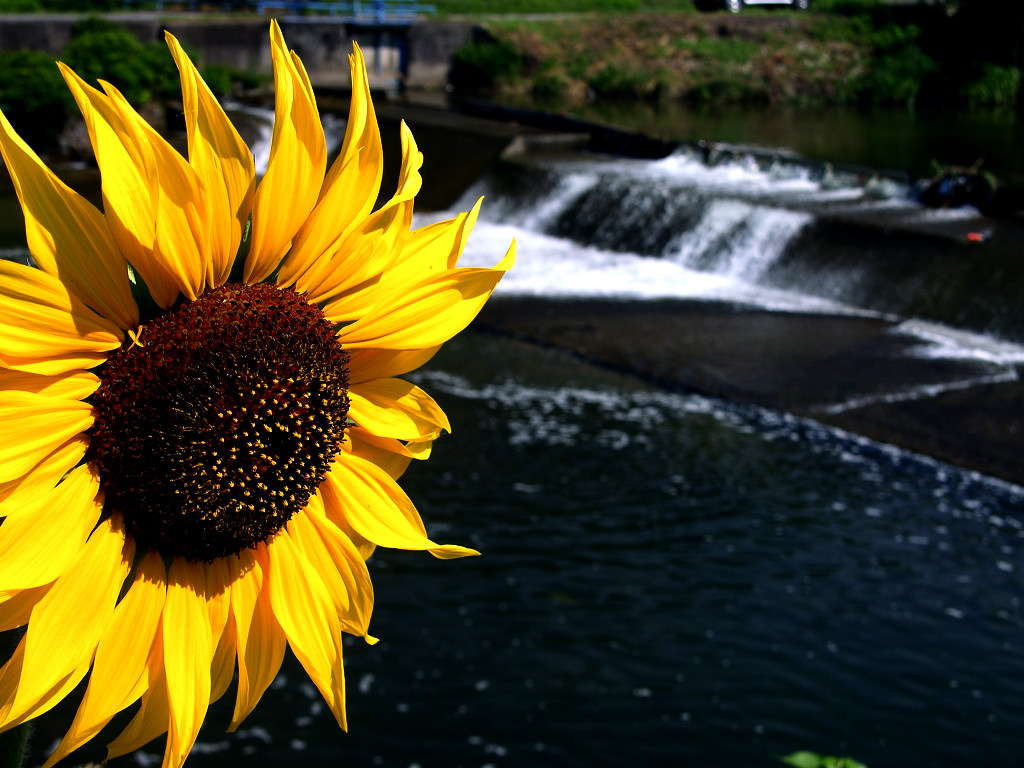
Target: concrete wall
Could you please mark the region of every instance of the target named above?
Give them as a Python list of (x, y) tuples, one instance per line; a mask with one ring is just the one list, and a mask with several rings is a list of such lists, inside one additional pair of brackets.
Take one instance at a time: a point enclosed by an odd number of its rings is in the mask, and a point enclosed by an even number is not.
[[(313, 19), (282, 19), (281, 25), (289, 45), (301, 58), (315, 87), (325, 89), (347, 89), (349, 84), (348, 55), (355, 39), (363, 50), (371, 80), (376, 87), (387, 88), (402, 78), (409, 87), (435, 88), (444, 86), (451, 53), (470, 38), (471, 26), (467, 24), (428, 21), (411, 26), (379, 30)], [(267, 19), (214, 17), (180, 14), (164, 17), (154, 13), (138, 12), (129, 14), (110, 14), (108, 18), (129, 30), (142, 42), (163, 41), (163, 29), (169, 30), (190, 49), (200, 51), (202, 62), (225, 64), (242, 70), (272, 72)], [(45, 51), (57, 56), (69, 40), (71, 27), (78, 17), (72, 14), (50, 15), (0, 15), (0, 50), (26, 48)]]

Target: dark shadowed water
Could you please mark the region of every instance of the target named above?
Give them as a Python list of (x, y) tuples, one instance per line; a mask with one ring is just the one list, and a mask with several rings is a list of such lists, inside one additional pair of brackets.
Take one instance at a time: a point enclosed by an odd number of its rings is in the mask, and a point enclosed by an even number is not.
[(190, 764), (215, 767), (252, 758), (268, 765), (436, 767), (479, 766), (772, 766), (776, 755), (803, 749), (855, 756), (871, 766), (1020, 766), (1024, 761), (1024, 621), (1020, 600), (1024, 490), (780, 415), (662, 391), (553, 353), (480, 333), (453, 342), (420, 378), (448, 411), (455, 429), (425, 465), (412, 468), (405, 482), (437, 540), (477, 546), (482, 558), (442, 562), (420, 553), (379, 552), (370, 560), (378, 598), (371, 630), (382, 640), (372, 648), (357, 640), (346, 645), (350, 734), (341, 734), (300, 668), (292, 662), (237, 735), (217, 731), (231, 716), (226, 702), (214, 707)]

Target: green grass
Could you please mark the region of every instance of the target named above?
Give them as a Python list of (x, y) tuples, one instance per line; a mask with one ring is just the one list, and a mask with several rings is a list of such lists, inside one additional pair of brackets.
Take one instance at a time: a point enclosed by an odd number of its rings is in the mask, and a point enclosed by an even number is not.
[(695, 11), (690, 0), (435, 0), (432, 4), (436, 7), (438, 14), (443, 16), (454, 15), (480, 16), (495, 15), (590, 13), (606, 13), (652, 11)]
[[(491, 16), (496, 15), (588, 13), (637, 12), (648, 11), (696, 11), (692, 0), (433, 0), (439, 15)], [(814, 0), (812, 8), (816, 12), (846, 16), (862, 14), (886, 5), (880, 0)], [(753, 7), (744, 9), (744, 13), (768, 13), (763, 9)], [(769, 12), (786, 12), (780, 9), (773, 9)]]
[(679, 51), (687, 51), (698, 58), (712, 59), (718, 62), (729, 62), (738, 63), (748, 61), (761, 50), (762, 45), (757, 42), (732, 38), (713, 38), (693, 39), (681, 38), (675, 41), (675, 49)]

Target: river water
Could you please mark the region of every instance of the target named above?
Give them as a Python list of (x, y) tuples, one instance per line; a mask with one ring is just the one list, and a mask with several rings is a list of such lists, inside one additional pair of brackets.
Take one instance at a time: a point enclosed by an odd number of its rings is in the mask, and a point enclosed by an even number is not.
[[(455, 429), (427, 464), (412, 469), (405, 482), (435, 538), (479, 547), (482, 558), (442, 562), (420, 553), (380, 552), (370, 560), (377, 595), (373, 631), (382, 641), (372, 648), (355, 639), (346, 645), (350, 734), (341, 734), (300, 668), (291, 661), (244, 727), (231, 737), (216, 730), (231, 717), (228, 701), (213, 707), (190, 764), (219, 767), (235, 760), (267, 765), (435, 767), (528, 766), (772, 766), (777, 755), (803, 749), (856, 756), (869, 765), (1018, 766), (1024, 754), (1024, 619), (1020, 599), (1024, 490), (773, 412), (665, 392), (534, 347), (470, 333), (451, 344), (419, 379), (447, 409)], [(122, 764), (158, 762), (149, 751)]]
[(769, 110), (740, 106), (689, 107), (679, 104), (650, 105), (594, 102), (582, 111), (582, 115), (674, 141), (696, 141), (701, 139), (787, 148), (813, 160), (855, 164), (870, 168), (890, 169), (928, 178), (934, 171), (933, 165), (979, 166), (995, 175), (1005, 184), (1024, 185), (1024, 121), (1015, 110), (916, 111), (886, 108), (823, 107), (814, 109), (776, 108)]
[[(437, 540), (476, 546), (484, 557), (443, 563), (420, 553), (379, 551), (370, 561), (377, 596), (372, 630), (381, 643), (346, 642), (350, 734), (341, 734), (300, 667), (291, 658), (253, 715), (233, 736), (218, 730), (230, 720), (230, 700), (214, 705), (189, 763), (444, 768), (496, 766), (769, 766), (796, 749), (852, 756), (869, 765), (1018, 766), (1024, 764), (1024, 623), (1020, 586), (1024, 559), (1024, 489), (776, 412), (663, 390), (547, 350), (472, 329), (447, 346), (415, 379), (436, 396), (451, 418), (455, 434), (440, 441), (430, 461), (412, 468), (403, 481)], [(466, 263), (495, 263), (514, 235), (522, 255), (497, 296), (612, 296), (627, 302), (669, 298), (706, 299), (775, 309), (893, 316), (896, 299), (836, 286), (849, 272), (814, 281), (793, 277), (814, 254), (810, 232), (839, 216), (893, 217), (907, 225), (974, 228), (973, 211), (924, 211), (892, 188), (866, 195), (863, 179), (823, 179), (805, 166), (731, 155), (712, 166), (684, 151), (658, 162), (569, 156), (525, 159), (499, 167), (467, 192), (460, 209), (483, 193), (488, 199), (465, 256)], [(1024, 357), (1013, 325), (921, 316), (907, 310), (902, 331), (917, 334), (924, 354), (982, 359), (1010, 376)], [(157, 745), (111, 765), (147, 765), (160, 762)]]

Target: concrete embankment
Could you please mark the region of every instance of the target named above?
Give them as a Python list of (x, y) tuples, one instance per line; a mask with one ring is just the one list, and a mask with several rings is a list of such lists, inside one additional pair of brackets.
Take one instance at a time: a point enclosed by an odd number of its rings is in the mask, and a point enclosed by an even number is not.
[(877, 318), (781, 313), (703, 301), (674, 300), (641, 302), (523, 298), (493, 299), (482, 312), (475, 326), (566, 351), (597, 364), (636, 375), (663, 386), (791, 413), (1019, 484), (1024, 482), (1024, 456), (1020, 449), (1024, 425), (1024, 388), (1019, 369), (994, 373), (983, 362), (923, 357), (912, 354), (913, 339), (898, 333), (892, 321)]

